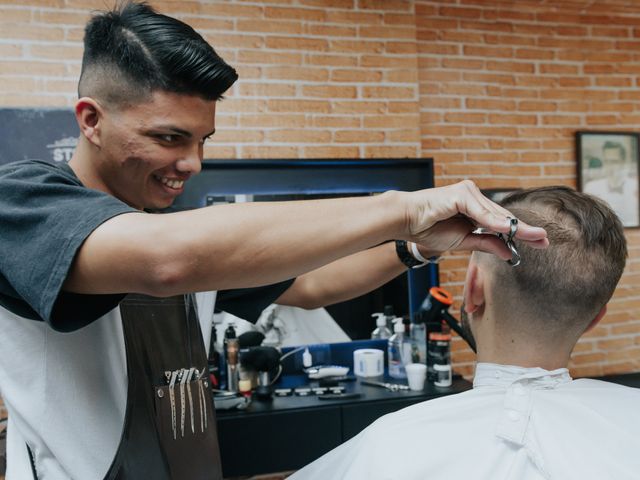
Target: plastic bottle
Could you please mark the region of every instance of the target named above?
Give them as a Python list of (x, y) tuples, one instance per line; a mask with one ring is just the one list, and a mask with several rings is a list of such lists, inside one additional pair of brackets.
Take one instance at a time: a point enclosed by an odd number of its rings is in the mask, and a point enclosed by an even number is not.
[(411, 324), (411, 355), (413, 363), (421, 363), (426, 364), (427, 358), (427, 352), (426, 325), (422, 319), (422, 315), (417, 314), (414, 318)]
[(409, 317), (403, 317), (402, 322), (404, 329), (403, 335), (402, 350), (402, 354), (403, 364), (406, 365), (413, 362), (412, 355), (411, 328), (411, 323)]
[(391, 332), (387, 326), (387, 322), (385, 314), (379, 312), (371, 315), (376, 317), (376, 324), (377, 326), (375, 330), (373, 330), (371, 337), (373, 339), (387, 339), (391, 337)]
[(433, 332), (429, 333), (428, 350), (427, 377), (429, 381), (433, 382), (435, 386), (444, 387), (452, 386), (452, 374), (450, 356), (450, 350), (451, 334), (446, 331), (441, 332)]
[(403, 351), (404, 327), (402, 319), (398, 318), (394, 320), (394, 334), (388, 339), (388, 368), (389, 376), (396, 378), (406, 378), (406, 373), (404, 365)]
[(214, 389), (215, 388), (219, 388), (220, 384), (220, 355), (216, 348), (216, 328), (213, 324), (211, 335), (209, 347), (208, 359), (207, 363), (208, 367), (209, 378)]
[(394, 313), (394, 309), (392, 305), (385, 305), (383, 310), (385, 317), (386, 321), (386, 325), (389, 330), (390, 334), (393, 332), (395, 316)]
[(228, 391), (237, 392), (238, 390), (238, 382), (239, 378), (238, 373), (238, 361), (239, 345), (234, 326), (233, 324), (229, 324), (229, 325), (225, 332), (225, 353), (227, 368), (227, 381), (226, 386)]

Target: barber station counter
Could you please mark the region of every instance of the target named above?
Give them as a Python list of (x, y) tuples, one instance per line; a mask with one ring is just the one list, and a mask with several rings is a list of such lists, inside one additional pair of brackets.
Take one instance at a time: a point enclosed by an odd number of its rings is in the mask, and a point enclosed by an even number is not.
[[(287, 471), (299, 469), (354, 436), (378, 418), (384, 415), (423, 401), (465, 391), (472, 387), (471, 383), (455, 375), (451, 387), (441, 388), (427, 383), (422, 391), (404, 391), (392, 392), (383, 388), (361, 384), (359, 380), (340, 383), (347, 393), (361, 393), (358, 398), (323, 400), (316, 395), (276, 397), (271, 401), (254, 401), (244, 410), (217, 410), (220, 445), (224, 476), (229, 477)], [(317, 382), (308, 382), (304, 376), (287, 375), (278, 383), (277, 388), (292, 387), (304, 385), (317, 386)], [(395, 379), (385, 378), (386, 382), (403, 383)]]

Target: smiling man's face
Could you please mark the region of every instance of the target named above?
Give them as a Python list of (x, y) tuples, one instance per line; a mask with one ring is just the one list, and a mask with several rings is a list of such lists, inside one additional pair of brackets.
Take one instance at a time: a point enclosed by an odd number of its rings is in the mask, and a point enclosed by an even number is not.
[(94, 165), (106, 191), (133, 207), (140, 209), (159, 209), (169, 207), (184, 189), (184, 184), (191, 176), (200, 173), (204, 140), (215, 132), (215, 114), (216, 102), (193, 96), (158, 91), (153, 93), (150, 100), (120, 109), (106, 110), (101, 125), (101, 144), (98, 165)]

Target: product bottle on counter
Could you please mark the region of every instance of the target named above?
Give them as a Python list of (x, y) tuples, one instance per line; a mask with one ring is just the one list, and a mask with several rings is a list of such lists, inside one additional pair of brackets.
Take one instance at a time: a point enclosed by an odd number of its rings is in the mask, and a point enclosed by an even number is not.
[(428, 349), (427, 374), (427, 379), (436, 386), (441, 387), (447, 387), (452, 385), (452, 373), (450, 357), (450, 352), (451, 334), (446, 331), (444, 332), (432, 332), (429, 334)]
[(393, 331), (395, 317), (394, 313), (394, 309), (392, 305), (385, 305), (383, 311), (385, 317), (387, 329), (390, 331), (390, 337)]
[(406, 378), (405, 361), (403, 354), (404, 342), (403, 343), (404, 335), (404, 326), (401, 318), (396, 318), (394, 324), (394, 334), (388, 339), (388, 372), (391, 377), (401, 379)]
[(373, 330), (371, 337), (373, 339), (387, 339), (391, 337), (392, 333), (387, 326), (387, 322), (386, 317), (384, 313), (375, 313), (371, 315), (376, 317), (376, 324), (377, 326), (375, 330)]
[(411, 324), (411, 361), (414, 363), (421, 363), (426, 364), (427, 360), (427, 350), (426, 325), (423, 320), (421, 315), (419, 313), (415, 315)]
[(229, 325), (225, 332), (225, 353), (227, 368), (227, 381), (226, 386), (228, 391), (237, 392), (238, 390), (238, 365), (239, 345), (234, 326), (233, 324), (229, 324)]
[(208, 356), (208, 372), (210, 381), (213, 388), (220, 388), (220, 355), (216, 348), (216, 343), (217, 339), (216, 328), (215, 323), (212, 327)]

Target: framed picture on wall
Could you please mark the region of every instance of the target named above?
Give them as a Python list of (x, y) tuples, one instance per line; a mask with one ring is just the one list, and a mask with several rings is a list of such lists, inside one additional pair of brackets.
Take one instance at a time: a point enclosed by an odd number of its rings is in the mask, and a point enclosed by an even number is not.
[(617, 214), (625, 227), (640, 227), (639, 170), (640, 166), (638, 144), (639, 134), (631, 132), (592, 132), (578, 131), (576, 135), (578, 190), (594, 195), (607, 202)]

